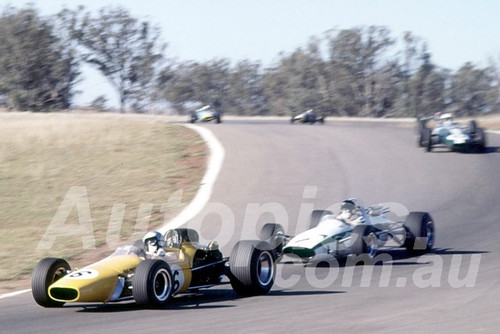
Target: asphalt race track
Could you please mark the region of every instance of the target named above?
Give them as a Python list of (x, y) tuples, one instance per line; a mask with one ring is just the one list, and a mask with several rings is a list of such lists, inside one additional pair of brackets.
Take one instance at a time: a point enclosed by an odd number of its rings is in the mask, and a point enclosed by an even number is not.
[(385, 263), (374, 266), (350, 266), (332, 261), (306, 267), (293, 264), (279, 264), (276, 282), (269, 295), (239, 299), (229, 285), (218, 286), (193, 295), (176, 296), (166, 309), (142, 310), (132, 302), (104, 305), (69, 304), (61, 309), (46, 309), (35, 304), (30, 292), (0, 300), (0, 328), (3, 333), (169, 333), (196, 332), (227, 333), (340, 332), (365, 333), (500, 333), (500, 225), (500, 135), (488, 134), (488, 148), (485, 154), (467, 154), (438, 150), (428, 153), (417, 147), (413, 129), (393, 122), (327, 121), (325, 125), (291, 124), (284, 120), (224, 120), (224, 124), (201, 124), (213, 132), (225, 148), (225, 159), (209, 203), (187, 226), (198, 229), (203, 240), (218, 240), (224, 255), (228, 256), (234, 243), (240, 239), (254, 239), (262, 224), (276, 220), (285, 226), (288, 233), (293, 234), (305, 230), (310, 210), (327, 208), (347, 197), (360, 197), (366, 205), (382, 202), (401, 202), (409, 211), (429, 211), (436, 222), (436, 242), (434, 252), (418, 257), (411, 257), (402, 249), (384, 250)]

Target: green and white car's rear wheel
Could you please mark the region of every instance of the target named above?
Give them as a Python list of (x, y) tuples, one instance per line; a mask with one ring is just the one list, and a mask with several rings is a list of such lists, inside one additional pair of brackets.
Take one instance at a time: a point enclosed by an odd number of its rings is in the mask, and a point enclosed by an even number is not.
[(37, 264), (33, 272), (31, 283), (33, 297), (38, 304), (44, 307), (59, 307), (63, 306), (64, 302), (55, 301), (50, 296), (48, 292), (49, 286), (67, 274), (71, 269), (66, 260), (58, 258), (44, 258)]
[(410, 212), (404, 224), (407, 234), (404, 245), (409, 252), (414, 254), (425, 253), (431, 250), (434, 245), (435, 239), (435, 225), (433, 220), (429, 213), (425, 212)]
[(233, 249), (229, 261), (229, 266), (230, 270), (228, 275), (234, 291), (241, 295), (247, 296), (252, 295), (259, 295), (268, 293), (274, 284), (275, 271), (275, 265), (273, 251), (272, 247), (267, 242), (263, 241), (244, 240), (238, 242)]
[(136, 267), (133, 278), (133, 296), (137, 304), (153, 307), (157, 307), (167, 304), (173, 292), (173, 282), (171, 269), (167, 262), (160, 260), (148, 260), (143, 261)]

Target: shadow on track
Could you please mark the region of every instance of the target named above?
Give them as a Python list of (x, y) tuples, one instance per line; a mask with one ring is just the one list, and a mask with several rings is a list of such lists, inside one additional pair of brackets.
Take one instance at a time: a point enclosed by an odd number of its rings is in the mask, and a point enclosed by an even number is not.
[(487, 147), (486, 146), (484, 154), (485, 152), (485, 154), (496, 153), (500, 153), (500, 147)]
[[(182, 295), (172, 298), (169, 303), (163, 307), (155, 308), (155, 310), (185, 310), (194, 309), (198, 310), (205, 309), (220, 309), (237, 307), (237, 305), (226, 303), (233, 301), (253, 298), (251, 297), (241, 297), (232, 290), (224, 289), (208, 289), (203, 292)], [(75, 305), (64, 306), (64, 308), (82, 308), (76, 312), (87, 313), (112, 313), (117, 312), (140, 311), (148, 309), (131, 301), (130, 302), (107, 304)], [(266, 295), (275, 297), (288, 296), (296, 296), (319, 295), (345, 293), (344, 291), (302, 291), (280, 290), (272, 290)], [(223, 304), (214, 304), (216, 303), (225, 303)]]
[(452, 150), (447, 147), (434, 147), (432, 151), (433, 152), (426, 152), (427, 154), (432, 153), (440, 153), (438, 154), (451, 153), (469, 155), (478, 155), (487, 154), (500, 153), (500, 147), (494, 146), (484, 147), (484, 151), (481, 151), (473, 148), (471, 149), (458, 149)]
[(346, 258), (333, 258), (330, 260), (326, 259), (304, 263), (300, 263), (291, 261), (287, 261), (280, 263), (286, 265), (301, 265), (304, 267), (329, 268), (342, 268), (354, 266), (368, 265), (377, 266), (390, 265), (397, 266), (426, 265), (429, 263), (425, 261), (407, 261), (411, 259), (424, 257), (428, 255), (464, 255), (481, 254), (490, 253), (487, 251), (473, 251), (465, 250), (443, 249), (436, 248), (424, 254), (412, 254), (403, 249), (380, 250), (374, 260), (367, 257), (360, 256), (353, 259), (348, 257)]
[(437, 248), (439, 249), (435, 249), (430, 253), (440, 255), (465, 255), (478, 254), (482, 254), (491, 253), (488, 251), (478, 251), (460, 250), (456, 250), (449, 248), (441, 249)]

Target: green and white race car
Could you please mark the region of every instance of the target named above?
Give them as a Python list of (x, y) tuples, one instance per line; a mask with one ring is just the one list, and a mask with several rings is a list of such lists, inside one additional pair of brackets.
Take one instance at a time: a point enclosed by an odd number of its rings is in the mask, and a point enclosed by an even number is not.
[[(445, 114), (422, 118), (418, 119), (418, 145), (425, 148), (428, 153), (435, 147), (447, 147), (454, 151), (467, 151), (484, 152), (486, 147), (486, 137), (484, 129), (477, 126), (477, 122), (472, 119), (467, 127), (453, 121), (453, 117), (450, 112)], [(437, 121), (438, 123), (432, 128), (428, 127), (428, 121)]]
[(424, 254), (433, 248), (435, 239), (435, 224), (429, 212), (409, 212), (400, 220), (390, 219), (387, 214), (391, 212), (391, 208), (383, 205), (373, 205), (365, 208), (360, 199), (350, 198), (341, 203), (340, 212), (335, 215), (329, 210), (314, 210), (311, 214), (309, 229), (294, 236), (287, 235), (281, 225), (277, 223), (268, 223), (263, 226), (260, 233), (260, 239), (269, 243), (274, 250), (274, 254), (278, 258), (285, 257), (298, 259), (304, 263), (325, 260), (329, 258), (344, 258), (351, 255), (360, 256), (368, 260), (376, 258), (382, 247), (396, 248), (403, 247), (412, 255)]

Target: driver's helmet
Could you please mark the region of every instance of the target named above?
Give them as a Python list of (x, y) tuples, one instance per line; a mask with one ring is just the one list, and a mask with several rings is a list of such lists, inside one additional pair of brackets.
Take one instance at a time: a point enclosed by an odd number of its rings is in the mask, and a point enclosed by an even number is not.
[(354, 217), (357, 213), (358, 209), (357, 205), (354, 200), (350, 199), (346, 200), (345, 200), (341, 203), (340, 210), (340, 217), (345, 220), (349, 220)]
[(165, 245), (165, 241), (162, 234), (160, 232), (156, 231), (150, 231), (144, 236), (143, 240), (145, 249), (148, 253), (152, 253), (157, 252), (161, 247), (162, 249)]
[(451, 113), (446, 113), (441, 115), (441, 120), (443, 120), (443, 124), (447, 125), (451, 125), (453, 122), (453, 114)]

